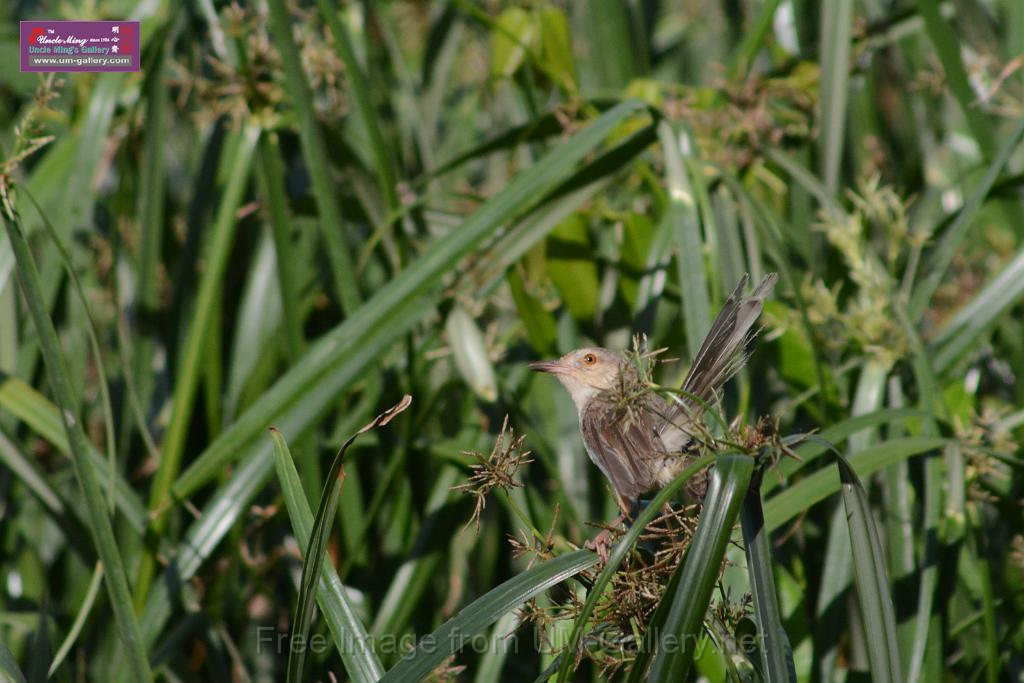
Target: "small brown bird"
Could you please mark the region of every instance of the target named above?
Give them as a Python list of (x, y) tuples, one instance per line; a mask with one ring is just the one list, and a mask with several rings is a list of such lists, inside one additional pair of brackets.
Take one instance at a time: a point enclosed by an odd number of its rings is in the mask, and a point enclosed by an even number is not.
[[(568, 391), (578, 410), (581, 435), (588, 455), (612, 484), (622, 515), (612, 526), (622, 521), (642, 494), (665, 486), (688, 464), (687, 449), (693, 445), (704, 407), (716, 401), (720, 388), (746, 363), (748, 342), (757, 334), (754, 325), (777, 279), (775, 273), (766, 276), (749, 296), (743, 295), (749, 278), (744, 276), (715, 319), (684, 381), (678, 401), (671, 403), (640, 385), (636, 369), (622, 353), (598, 347), (576, 349), (557, 360), (532, 363), (530, 369), (553, 374)], [(703, 497), (707, 486), (705, 476), (692, 479), (687, 491), (696, 498)], [(603, 533), (597, 542), (600, 550), (605, 537)]]

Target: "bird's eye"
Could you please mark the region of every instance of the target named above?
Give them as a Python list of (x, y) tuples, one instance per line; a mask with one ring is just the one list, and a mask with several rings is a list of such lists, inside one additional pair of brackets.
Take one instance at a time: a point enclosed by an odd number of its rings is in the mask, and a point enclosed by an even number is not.
[(586, 354), (582, 360), (584, 364), (588, 365), (592, 365), (596, 363), (596, 356), (593, 354)]

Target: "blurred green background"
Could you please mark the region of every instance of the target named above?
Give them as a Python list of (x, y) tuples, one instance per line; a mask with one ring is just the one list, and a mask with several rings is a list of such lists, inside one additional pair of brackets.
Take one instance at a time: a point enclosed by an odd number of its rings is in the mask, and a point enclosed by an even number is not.
[[(678, 680), (681, 670), (713, 680), (1021, 680), (1024, 675), (1024, 538), (1020, 438), (1024, 433), (1024, 152), (1024, 4), (1018, 0), (791, 0), (523, 2), (159, 1), (13, 2), (0, 6), (0, 324), (0, 671), (12, 680), (284, 681), (300, 596), (303, 552), (335, 451), (366, 422), (408, 393), (413, 404), (389, 424), (362, 435), (345, 454), (345, 482), (314, 536), (330, 559), (302, 680), (409, 680), (429, 671), (435, 680)], [(593, 554), (575, 550), (617, 512), (605, 481), (584, 455), (572, 402), (551, 378), (529, 374), (526, 363), (590, 344), (627, 350), (638, 333), (674, 360), (655, 369), (662, 386), (677, 387), (716, 311), (742, 275), (781, 274), (750, 364), (725, 393), (724, 414), (783, 436), (816, 431), (848, 457), (864, 488), (841, 488), (835, 460), (818, 440), (776, 457), (743, 455), (722, 462), (703, 520), (718, 549), (673, 555), (655, 572), (645, 551), (634, 551), (602, 592)], [(18, 19), (141, 19), (144, 63), (140, 74), (19, 74)], [(691, 662), (642, 654), (651, 618), (695, 639)], [(743, 532), (764, 498), (765, 531), (756, 543), (740, 534), (735, 504), (749, 490)], [(443, 638), (397, 665), (404, 647), (456, 625), (468, 640)], [(472, 491), (452, 488), (493, 469), (477, 526)], [(743, 648), (743, 634), (784, 634), (784, 646)], [(855, 529), (877, 529), (877, 543), (858, 546)]]

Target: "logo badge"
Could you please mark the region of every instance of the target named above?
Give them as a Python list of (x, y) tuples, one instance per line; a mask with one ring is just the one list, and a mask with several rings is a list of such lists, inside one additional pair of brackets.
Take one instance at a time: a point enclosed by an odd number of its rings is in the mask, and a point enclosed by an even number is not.
[(62, 21), (40, 20), (20, 22), (20, 71), (25, 72), (136, 72), (140, 70), (140, 21)]

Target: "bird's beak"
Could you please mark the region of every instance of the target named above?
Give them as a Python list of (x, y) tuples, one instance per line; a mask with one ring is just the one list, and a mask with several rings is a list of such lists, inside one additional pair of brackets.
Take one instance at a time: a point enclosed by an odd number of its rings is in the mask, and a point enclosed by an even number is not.
[(568, 369), (557, 360), (551, 361), (532, 362), (527, 366), (532, 370), (538, 372), (543, 372), (553, 374), (567, 374)]

